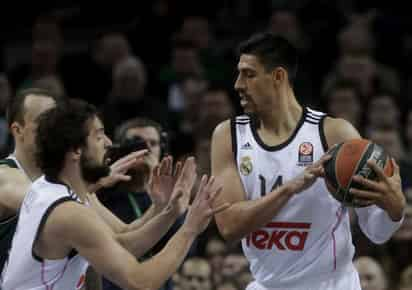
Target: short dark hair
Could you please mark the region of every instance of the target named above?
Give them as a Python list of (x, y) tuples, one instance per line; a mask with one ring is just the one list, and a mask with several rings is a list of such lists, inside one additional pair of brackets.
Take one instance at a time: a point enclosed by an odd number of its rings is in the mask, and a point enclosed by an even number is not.
[(48, 110), (40, 115), (38, 119), (38, 125), (36, 139), (37, 151), (35, 155), (37, 164), (44, 174), (53, 178), (57, 178), (64, 165), (65, 156), (70, 150), (74, 150), (86, 146), (86, 141), (89, 134), (89, 126), (90, 122), (93, 118), (98, 116), (96, 107), (80, 99), (69, 99), (65, 104), (61, 104)]
[(19, 91), (14, 97), (10, 98), (7, 105), (6, 114), (6, 118), (9, 127), (14, 122), (18, 122), (24, 125), (24, 119), (25, 109), (24, 104), (27, 96), (31, 95), (51, 98), (57, 102), (62, 100), (62, 98), (53, 94), (49, 90), (38, 88), (30, 88)]
[(283, 67), (287, 71), (291, 84), (294, 80), (296, 78), (298, 62), (298, 54), (296, 48), (284, 37), (267, 32), (257, 33), (253, 35), (247, 40), (241, 43), (238, 50), (240, 54), (251, 54), (256, 56), (262, 63), (266, 71), (270, 71), (279, 66)]
[(151, 119), (142, 117), (135, 117), (137, 118), (130, 119), (126, 121), (116, 128), (114, 136), (114, 141), (117, 143), (122, 143), (124, 142), (126, 138), (126, 134), (129, 129), (138, 128), (148, 127), (152, 127), (155, 128), (160, 137), (162, 137), (163, 128), (162, 127), (159, 123)]

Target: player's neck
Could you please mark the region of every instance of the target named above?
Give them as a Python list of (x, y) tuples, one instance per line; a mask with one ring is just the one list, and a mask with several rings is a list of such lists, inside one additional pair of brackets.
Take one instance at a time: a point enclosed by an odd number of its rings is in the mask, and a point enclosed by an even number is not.
[(42, 173), (41, 171), (36, 164), (33, 156), (28, 156), (20, 147), (16, 146), (16, 148), (13, 154), (17, 160), (22, 169), (29, 179), (33, 181), (39, 177)]
[(59, 180), (64, 183), (68, 185), (76, 194), (83, 202), (87, 200), (87, 196), (88, 190), (87, 184), (83, 178), (82, 178), (80, 170), (72, 170), (72, 168), (70, 168), (64, 167), (59, 176)]
[(277, 100), (277, 104), (271, 107), (270, 110), (261, 113), (259, 117), (261, 122), (260, 130), (269, 132), (273, 132), (277, 135), (287, 135), (296, 128), (297, 124), (301, 117), (303, 110), (301, 105), (297, 102), (295, 97), (292, 91), (287, 94), (283, 94), (282, 97)]

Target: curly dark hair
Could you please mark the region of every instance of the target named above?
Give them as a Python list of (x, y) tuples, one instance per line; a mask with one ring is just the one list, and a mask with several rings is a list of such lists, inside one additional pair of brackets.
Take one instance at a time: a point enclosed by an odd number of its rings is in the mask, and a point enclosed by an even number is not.
[(66, 153), (70, 151), (86, 146), (86, 142), (89, 132), (88, 128), (91, 121), (98, 116), (97, 109), (92, 105), (80, 99), (70, 99), (63, 105), (59, 105), (46, 111), (39, 116), (36, 140), (37, 151), (35, 155), (36, 163), (46, 176), (56, 179), (60, 173), (63, 167)]

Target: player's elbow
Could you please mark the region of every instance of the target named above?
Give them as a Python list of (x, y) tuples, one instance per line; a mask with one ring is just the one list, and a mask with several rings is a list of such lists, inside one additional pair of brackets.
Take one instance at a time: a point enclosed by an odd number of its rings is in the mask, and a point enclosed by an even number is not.
[(151, 279), (145, 279), (145, 281), (136, 281), (135, 279), (131, 281), (130, 282), (127, 288), (129, 290), (156, 290), (160, 288), (161, 287), (161, 283), (160, 285), (156, 285), (159, 284), (154, 282), (156, 281), (151, 281)]
[(221, 235), (225, 241), (230, 242), (235, 242), (241, 239), (242, 237), (239, 233), (239, 229), (235, 223), (228, 220), (224, 221), (222, 220), (220, 221), (216, 220), (217, 227)]

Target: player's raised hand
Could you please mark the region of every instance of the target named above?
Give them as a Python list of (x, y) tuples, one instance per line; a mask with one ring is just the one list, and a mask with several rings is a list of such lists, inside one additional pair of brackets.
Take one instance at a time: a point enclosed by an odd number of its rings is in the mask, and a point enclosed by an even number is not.
[(185, 221), (185, 225), (188, 230), (196, 234), (199, 234), (205, 230), (213, 216), (217, 213), (226, 209), (230, 206), (229, 203), (225, 203), (213, 209), (213, 204), (216, 198), (220, 193), (222, 189), (222, 186), (215, 186), (215, 179), (212, 175), (209, 179), (207, 175), (203, 175), (200, 183), (198, 191), (191, 205), (187, 216)]
[(191, 193), (197, 177), (197, 165), (194, 157), (188, 157), (185, 161), (182, 167), (179, 167), (179, 170), (174, 174), (176, 174), (175, 178), (177, 178), (173, 188), (169, 204), (177, 211), (179, 215), (183, 214), (187, 209), (190, 201)]
[(174, 187), (181, 172), (182, 167), (182, 163), (180, 161), (173, 165), (173, 156), (165, 156), (162, 160), (153, 170), (152, 175), (149, 186), (149, 191), (148, 193), (151, 198), (153, 203), (156, 208), (161, 209), (165, 207), (168, 203), (172, 195)]
[(124, 181), (129, 181), (132, 177), (126, 174), (128, 170), (137, 166), (144, 162), (144, 158), (148, 155), (148, 149), (132, 152), (123, 157), (119, 159), (110, 166), (110, 171), (109, 175), (100, 179), (97, 183), (92, 185), (90, 189), (91, 192), (94, 192), (102, 188), (107, 188), (112, 186), (119, 182)]

